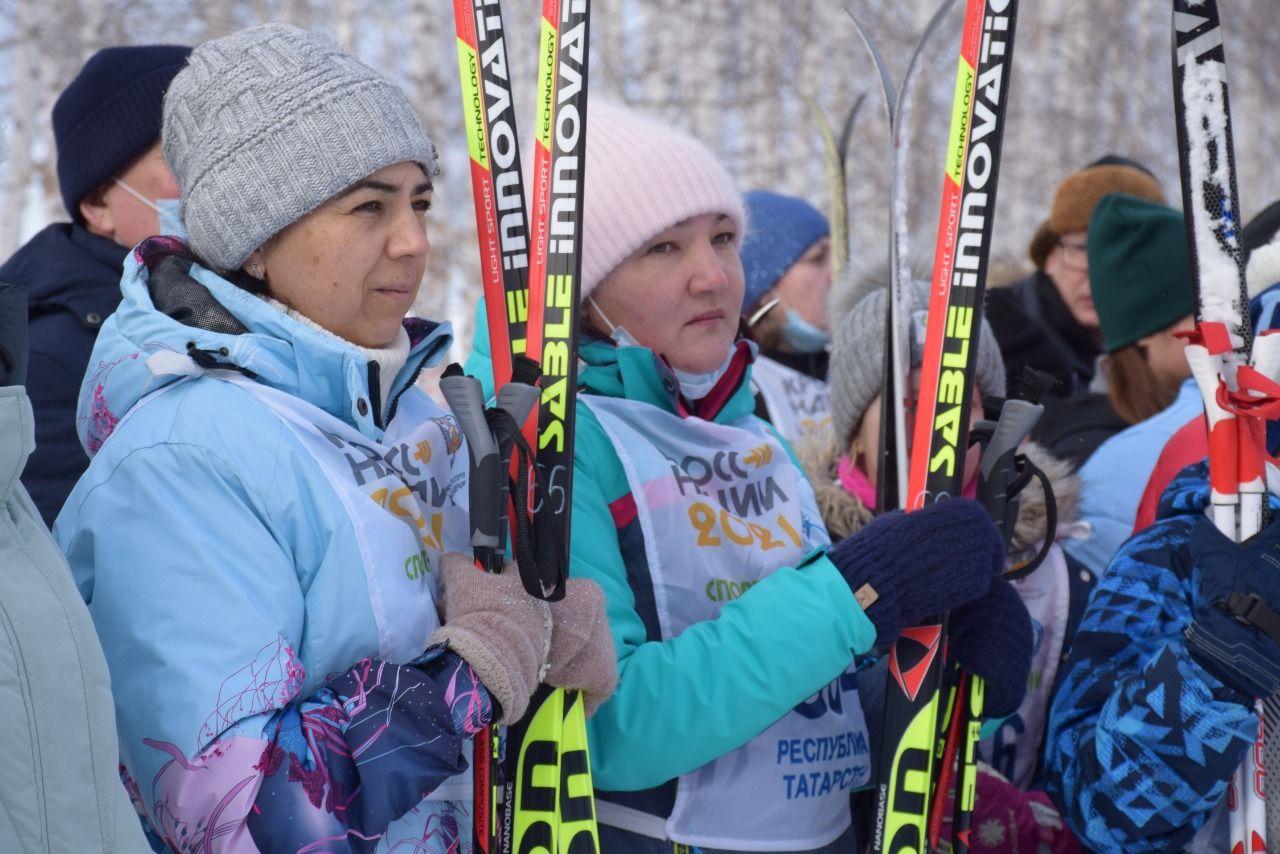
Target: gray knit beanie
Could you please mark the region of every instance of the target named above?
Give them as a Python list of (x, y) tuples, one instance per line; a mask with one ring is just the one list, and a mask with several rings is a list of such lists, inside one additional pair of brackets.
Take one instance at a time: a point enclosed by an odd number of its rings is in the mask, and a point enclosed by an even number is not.
[(267, 240), (354, 183), (387, 166), (404, 161), (418, 162), (430, 177), (436, 174), (436, 150), (404, 92), (393, 82), (369, 68), (318, 34), (281, 23), (247, 29), (199, 46), (169, 87), (164, 103), (162, 142), (164, 155), (181, 188), (182, 214), (192, 250), (218, 272), (234, 269)]
[[(841, 454), (847, 450), (869, 404), (882, 390), (884, 368), (886, 288), (882, 286), (864, 294), (835, 326), (829, 365), (830, 399), (834, 431)], [(984, 396), (1003, 397), (1007, 391), (1003, 360), (989, 323), (984, 317), (981, 327), (976, 366), (977, 383)], [(928, 291), (926, 283), (914, 282), (916, 311), (910, 324), (910, 355), (912, 368), (919, 368), (923, 362), (924, 332)], [(878, 278), (879, 283), (888, 280), (885, 275)]]

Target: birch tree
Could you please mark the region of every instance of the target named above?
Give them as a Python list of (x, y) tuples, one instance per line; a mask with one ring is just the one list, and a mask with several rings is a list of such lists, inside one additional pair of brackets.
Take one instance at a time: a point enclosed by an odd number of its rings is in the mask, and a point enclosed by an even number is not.
[[(591, 69), (592, 95), (619, 99), (692, 132), (716, 151), (742, 188), (769, 187), (825, 204), (821, 141), (801, 99), (812, 96), (837, 125), (860, 93), (869, 98), (855, 133), (847, 180), (853, 252), (874, 259), (885, 251), (891, 150), (870, 59), (862, 52), (843, 7), (847, 2), (872, 31), (897, 80), (904, 73), (908, 57), (938, 0), (594, 0)], [(196, 42), (210, 34), (277, 18), (316, 28), (405, 86), (441, 150), (425, 305), (469, 326), (469, 306), (478, 287), (468, 173), (461, 127), (451, 7), (441, 0), (54, 0), (0, 0), (0, 111), (9, 155), (0, 174), (0, 257), (9, 255), (34, 224), (60, 214), (47, 112), (55, 96), (95, 48), (116, 43)], [(1167, 0), (1041, 0), (1021, 3), (994, 249), (995, 255), (1025, 266), (1025, 248), (1062, 178), (1106, 152), (1126, 154), (1152, 168), (1173, 204), (1179, 199), (1169, 83), (1170, 14)], [(1243, 210), (1247, 218), (1280, 195), (1280, 171), (1272, 167), (1278, 116), (1270, 107), (1280, 96), (1280, 20), (1272, 0), (1237, 0), (1223, 7)], [(927, 254), (932, 248), (963, 4), (959, 2), (925, 58), (909, 138), (912, 155), (908, 180), (912, 247)], [(540, 13), (538, 0), (504, 2), (513, 90), (525, 146), (532, 123)]]
[(12, 53), (11, 108), (9, 116), (8, 155), (4, 184), (4, 204), (0, 206), (0, 247), (16, 247), (19, 242), (24, 205), (33, 170), (32, 150), (36, 137), (36, 96), (40, 89), (39, 76), (39, 44), (36, 36), (40, 12), (37, 0), (18, 0), (14, 46)]

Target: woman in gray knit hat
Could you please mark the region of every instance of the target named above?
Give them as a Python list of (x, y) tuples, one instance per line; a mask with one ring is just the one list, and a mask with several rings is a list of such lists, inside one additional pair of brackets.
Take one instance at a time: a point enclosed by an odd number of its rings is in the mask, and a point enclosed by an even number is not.
[(551, 606), (526, 596), (516, 575), (477, 573), (468, 557), (467, 456), (457, 423), (413, 384), (422, 369), (441, 358), (451, 339), (448, 325), (407, 317), (424, 271), (436, 151), (401, 89), (315, 34), (274, 24), (237, 33), (196, 48), (165, 96), (162, 148), (180, 184), (189, 244), (168, 237), (143, 241), (126, 264), (121, 309), (103, 326), (81, 394), (78, 423), (93, 461), (58, 520), (57, 535), (90, 608), (112, 673), (124, 780), (153, 833), (174, 849), (296, 851), (317, 846), (455, 851), (470, 833), (467, 741), (490, 722), (519, 720), (538, 681), (586, 690), (589, 710), (612, 690), (616, 665), (598, 587), (572, 580), (564, 601)]
[[(988, 633), (1013, 625), (1013, 610), (1029, 612), (1035, 640), (1026, 695), (1013, 713), (979, 743), (980, 769), (974, 815), (973, 852), (1038, 848), (1062, 852), (1080, 850), (1044, 792), (1028, 791), (1039, 769), (1046, 718), (1056, 672), (1095, 578), (1054, 543), (1039, 568), (1025, 578), (995, 585), (979, 605), (952, 617), (952, 640), (984, 623)], [(831, 316), (835, 319), (830, 371), (833, 430), (798, 443), (797, 454), (813, 482), (818, 505), (833, 539), (854, 535), (883, 510), (875, 505), (885, 341), (886, 269), (850, 274), (833, 291)], [(1048, 528), (1045, 498), (1039, 482), (1033, 479), (1020, 495), (1019, 512), (1005, 564), (1011, 570), (1020, 568), (1039, 552)], [(984, 398), (1005, 396), (1005, 368), (989, 323), (982, 319), (976, 365), (977, 384), (970, 413), (974, 423), (982, 418)], [(1049, 477), (1056, 500), (1059, 532), (1070, 531), (1076, 512), (1078, 484), (1068, 465), (1028, 442), (1020, 449)], [(925, 311), (920, 309), (909, 326), (913, 386), (917, 385), (923, 356)], [(974, 445), (966, 462), (966, 496), (977, 487), (978, 448)], [(991, 647), (1013, 658), (1017, 648), (1033, 641), (1008, 634)], [(882, 664), (860, 677), (859, 686), (882, 684)], [(866, 690), (869, 720), (882, 714), (877, 693)], [(927, 303), (927, 285), (915, 281), (916, 306)]]
[[(880, 415), (880, 392), (882, 387), (885, 343), (884, 323), (887, 270), (875, 268), (847, 273), (832, 293), (831, 304), (834, 332), (829, 371), (831, 390), (832, 430), (800, 443), (797, 449), (817, 489), (820, 506), (833, 539), (850, 535), (875, 514)], [(983, 322), (977, 359), (977, 387), (970, 411), (974, 421), (982, 416), (981, 396), (1005, 396), (1004, 367), (988, 323)], [(911, 323), (911, 364), (913, 388), (917, 386), (923, 354), (925, 310), (920, 309)], [(976, 454), (971, 452), (966, 464), (966, 495), (972, 497), (972, 478), (976, 471)], [(927, 285), (916, 281), (916, 306), (927, 303)]]

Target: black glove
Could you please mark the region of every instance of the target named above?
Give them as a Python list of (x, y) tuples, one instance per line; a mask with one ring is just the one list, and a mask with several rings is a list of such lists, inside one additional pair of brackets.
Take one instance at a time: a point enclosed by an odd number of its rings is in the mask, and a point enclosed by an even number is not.
[(1235, 544), (1217, 530), (1208, 519), (1200, 519), (1191, 532), (1190, 547), (1197, 589), (1193, 622), (1185, 631), (1188, 650), (1195, 660), (1224, 683), (1250, 699), (1271, 696), (1280, 688), (1280, 615), (1274, 608), (1280, 604), (1280, 521), (1274, 522), (1245, 544)]
[[(951, 499), (908, 513), (897, 511), (885, 514), (831, 549), (829, 556), (861, 603), (873, 598), (863, 609), (876, 627), (878, 644), (893, 642), (904, 629), (984, 595), (1003, 566), (1004, 552), (1001, 537), (987, 512), (976, 502), (966, 499)], [(875, 597), (868, 596), (867, 586), (874, 591)]]
[(948, 639), (949, 655), (964, 671), (986, 680), (982, 716), (991, 718), (1008, 716), (1018, 709), (1026, 693), (1034, 643), (1030, 616), (1015, 588), (1006, 579), (996, 578), (985, 597), (955, 609), (950, 614)]

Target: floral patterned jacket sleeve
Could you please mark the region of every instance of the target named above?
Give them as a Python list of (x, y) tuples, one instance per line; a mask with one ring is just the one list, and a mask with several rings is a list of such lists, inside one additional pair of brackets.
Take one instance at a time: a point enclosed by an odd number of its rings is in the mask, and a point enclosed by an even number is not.
[(424, 851), (451, 850), (459, 838), (458, 815), (447, 799), (431, 797), (442, 783), (466, 769), (462, 743), (489, 722), (491, 707), (487, 693), (469, 666), (455, 654), (435, 646), (417, 664), (395, 665), (367, 658), (308, 698), (297, 698), (278, 711), (243, 719), (193, 757), (184, 757), (174, 745), (144, 739), (147, 746), (169, 755), (145, 792), (123, 769), (130, 792), (149, 817), (152, 832), (173, 850), (189, 851), (211, 844), (213, 850), (235, 850), (249, 842), (261, 851), (348, 850), (371, 850), (392, 823), (420, 805), (433, 814), (425, 823)]
[(1115, 556), (1095, 591), (1082, 620), (1051, 712), (1045, 758), (1050, 792), (1086, 846), (1099, 850), (1174, 851), (1190, 842), (1225, 796), (1227, 782), (1254, 740), (1258, 720), (1245, 701), (1197, 664), (1186, 651), (1182, 632), (1192, 619), (1194, 581), (1188, 546), (1190, 528), (1203, 511), (1208, 488), (1202, 471), (1192, 468), (1175, 480), (1165, 498), (1164, 519), (1130, 539)]

